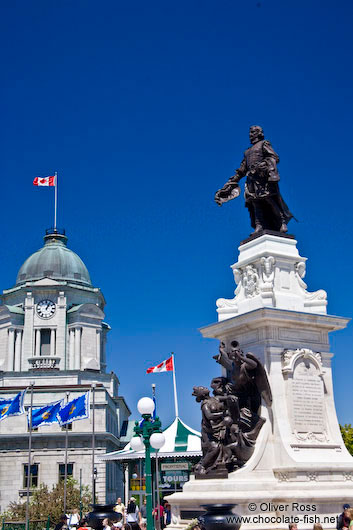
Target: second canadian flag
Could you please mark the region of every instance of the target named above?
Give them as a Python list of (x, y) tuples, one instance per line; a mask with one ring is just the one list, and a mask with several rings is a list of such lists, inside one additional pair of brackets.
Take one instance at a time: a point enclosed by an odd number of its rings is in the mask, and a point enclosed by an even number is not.
[(171, 356), (171, 357), (156, 366), (155, 366), (148, 368), (146, 372), (147, 374), (152, 373), (164, 372), (169, 371), (173, 371), (174, 368), (173, 363), (173, 356)]
[(148, 374), (153, 373), (158, 373), (172, 371), (173, 373), (174, 400), (175, 402), (175, 416), (179, 418), (178, 409), (178, 403), (176, 385), (175, 367), (174, 358), (174, 354), (172, 353), (171, 357), (170, 357), (166, 360), (156, 366), (151, 367), (147, 369), (146, 373)]

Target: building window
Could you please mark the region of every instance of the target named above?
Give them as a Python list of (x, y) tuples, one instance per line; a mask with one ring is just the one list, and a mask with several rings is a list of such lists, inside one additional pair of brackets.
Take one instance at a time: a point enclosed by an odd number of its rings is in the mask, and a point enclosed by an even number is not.
[(126, 420), (125, 419), (122, 423), (121, 431), (120, 433), (120, 437), (122, 437), (126, 436), (127, 432), (128, 425), (128, 421)]
[[(39, 465), (37, 464), (32, 464), (30, 470), (31, 468), (30, 484), (30, 488), (36, 488), (38, 485), (38, 475)], [(24, 464), (24, 476), (23, 487), (26, 488), (27, 486), (28, 468), (28, 464)]]
[(61, 429), (62, 431), (66, 431), (66, 427), (68, 431), (71, 431), (72, 429), (72, 423), (69, 423), (69, 424), (62, 426)]
[(49, 356), (50, 354), (50, 348), (51, 330), (49, 329), (42, 329), (41, 332), (41, 344), (40, 355), (43, 356)]
[[(65, 478), (65, 464), (59, 464), (59, 481), (64, 480)], [(70, 477), (68, 476), (72, 477), (73, 475), (73, 465), (72, 463), (68, 463), (67, 466), (67, 476)]]

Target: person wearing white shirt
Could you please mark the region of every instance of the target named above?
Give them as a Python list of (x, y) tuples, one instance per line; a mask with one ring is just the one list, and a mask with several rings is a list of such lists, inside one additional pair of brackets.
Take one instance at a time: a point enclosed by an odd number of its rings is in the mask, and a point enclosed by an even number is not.
[(141, 522), (141, 515), (138, 507), (136, 504), (136, 499), (133, 497), (131, 497), (127, 506), (126, 513), (126, 522), (130, 524), (132, 528), (132, 530), (138, 530), (140, 522)]
[(70, 530), (78, 528), (78, 527), (80, 520), (78, 509), (73, 509), (71, 513), (67, 515), (67, 523), (68, 527)]

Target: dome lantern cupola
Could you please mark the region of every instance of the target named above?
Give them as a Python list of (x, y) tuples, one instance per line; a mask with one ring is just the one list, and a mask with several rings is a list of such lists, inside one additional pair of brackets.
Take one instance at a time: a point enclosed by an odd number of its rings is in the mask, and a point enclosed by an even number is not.
[(81, 285), (92, 286), (89, 273), (85, 265), (79, 256), (67, 247), (67, 237), (64, 229), (47, 229), (44, 238), (44, 246), (28, 258), (21, 267), (18, 273), (16, 281), (16, 285), (20, 285), (30, 281), (35, 281), (46, 277), (60, 281), (67, 281)]

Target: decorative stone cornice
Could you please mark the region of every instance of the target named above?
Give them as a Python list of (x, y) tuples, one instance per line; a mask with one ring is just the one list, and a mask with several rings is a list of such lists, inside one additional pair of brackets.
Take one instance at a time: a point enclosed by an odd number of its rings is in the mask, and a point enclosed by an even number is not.
[(257, 308), (245, 314), (240, 314), (228, 319), (217, 322), (201, 328), (200, 330), (203, 336), (209, 338), (224, 338), (224, 335), (228, 333), (233, 335), (239, 333), (241, 329), (251, 329), (263, 326), (275, 325), (276, 327), (291, 326), (299, 326), (303, 329), (312, 329), (313, 326), (319, 330), (323, 330), (325, 333), (336, 330), (344, 329), (350, 320), (350, 318), (346, 318), (323, 314), (304, 313), (300, 311), (283, 310), (269, 307), (270, 308)]

